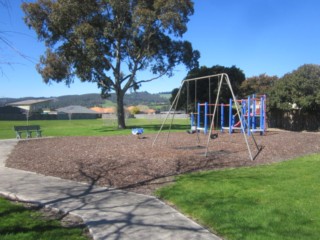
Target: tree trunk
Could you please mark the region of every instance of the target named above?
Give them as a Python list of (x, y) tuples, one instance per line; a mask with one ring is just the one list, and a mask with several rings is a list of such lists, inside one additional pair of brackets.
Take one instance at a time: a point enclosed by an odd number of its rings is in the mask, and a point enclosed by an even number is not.
[(118, 91), (116, 91), (117, 103), (117, 112), (118, 128), (120, 129), (124, 129), (126, 128), (125, 121), (124, 102), (124, 95), (122, 91), (120, 90)]

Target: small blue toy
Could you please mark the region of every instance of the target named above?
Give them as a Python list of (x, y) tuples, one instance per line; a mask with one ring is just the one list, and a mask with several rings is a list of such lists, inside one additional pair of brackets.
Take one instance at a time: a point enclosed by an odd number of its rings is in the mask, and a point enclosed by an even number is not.
[(142, 128), (134, 128), (133, 130), (132, 128), (132, 133), (133, 135), (137, 135), (138, 137), (139, 139), (141, 134), (142, 135), (144, 131), (144, 129)]

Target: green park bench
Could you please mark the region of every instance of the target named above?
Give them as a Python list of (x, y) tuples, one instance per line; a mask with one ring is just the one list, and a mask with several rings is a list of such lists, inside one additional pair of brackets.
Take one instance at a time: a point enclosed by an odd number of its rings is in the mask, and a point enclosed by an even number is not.
[(16, 133), (16, 137), (17, 139), (21, 139), (21, 136), (24, 131), (26, 134), (26, 138), (32, 138), (32, 132), (34, 132), (36, 133), (36, 137), (40, 137), (42, 136), (41, 134), (42, 130), (41, 130), (39, 125), (31, 125), (27, 126), (14, 126), (14, 130)]

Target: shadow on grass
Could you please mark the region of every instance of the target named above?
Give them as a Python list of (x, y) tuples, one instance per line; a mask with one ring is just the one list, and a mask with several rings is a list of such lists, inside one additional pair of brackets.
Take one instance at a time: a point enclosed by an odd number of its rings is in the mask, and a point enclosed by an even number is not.
[[(39, 211), (44, 207), (39, 204), (33, 203), (29, 203), (25, 206), (14, 202), (8, 198), (0, 195), (0, 239), (2, 235), (6, 239), (76, 239), (89, 239), (82, 235), (85, 226), (83, 225), (63, 227), (59, 222), (67, 214), (62, 214), (54, 210), (50, 215), (50, 217), (44, 214), (43, 211)], [(48, 212), (47, 208), (45, 212)]]

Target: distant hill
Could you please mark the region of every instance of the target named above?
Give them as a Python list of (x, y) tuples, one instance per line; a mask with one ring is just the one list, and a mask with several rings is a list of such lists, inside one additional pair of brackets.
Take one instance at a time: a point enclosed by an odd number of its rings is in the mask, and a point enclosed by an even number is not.
[(86, 107), (100, 106), (104, 103), (104, 99), (101, 99), (101, 96), (98, 94), (85, 94), (81, 95), (67, 95), (54, 98), (54, 102), (53, 100), (50, 104), (50, 108), (54, 109), (68, 106), (73, 105), (78, 105)]
[[(102, 99), (100, 94), (94, 94), (72, 95), (68, 95), (56, 97), (49, 97), (55, 99), (48, 106), (53, 109), (64, 107), (71, 105), (78, 105), (86, 107), (101, 106), (116, 104), (116, 96), (113, 92), (108, 99)], [(135, 92), (137, 93), (132, 93), (125, 95), (124, 101), (125, 105), (146, 105), (151, 107), (156, 105), (158, 109), (160, 105), (165, 107), (169, 105), (169, 101), (167, 97), (162, 96), (162, 94), (151, 94), (147, 92)], [(20, 101), (30, 99), (39, 99), (41, 98), (27, 97), (22, 98), (0, 98), (0, 107), (12, 102)], [(45, 97), (41, 97), (42, 100)]]

